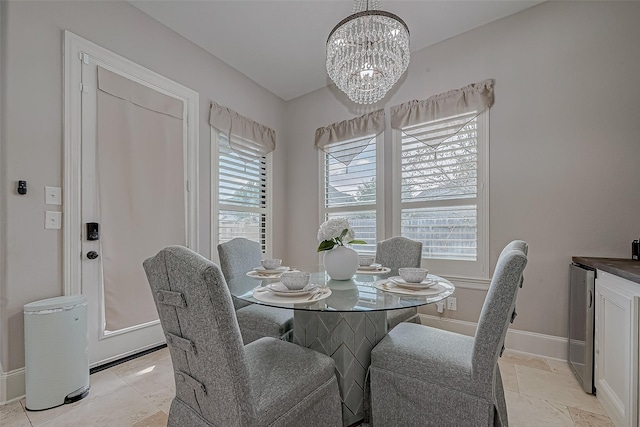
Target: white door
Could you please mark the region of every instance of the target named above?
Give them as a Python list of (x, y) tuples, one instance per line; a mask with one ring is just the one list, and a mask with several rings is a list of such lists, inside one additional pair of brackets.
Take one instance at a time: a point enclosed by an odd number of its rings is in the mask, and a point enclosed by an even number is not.
[[(151, 293), (140, 262), (158, 251), (163, 245), (144, 245), (147, 240), (162, 241), (163, 225), (154, 233), (137, 233), (148, 227), (147, 220), (153, 220), (164, 210), (141, 205), (137, 200), (141, 194), (138, 180), (131, 180), (131, 194), (122, 178), (145, 172), (152, 159), (140, 158), (140, 153), (135, 161), (112, 161), (112, 167), (105, 167), (104, 137), (105, 121), (105, 97), (100, 105), (98, 99), (105, 94), (98, 86), (98, 70), (144, 91), (142, 103), (158, 98), (173, 102), (176, 118), (171, 117), (173, 132), (169, 134), (174, 151), (170, 161), (177, 165), (170, 205), (179, 212), (172, 224), (180, 223), (179, 238), (168, 239), (166, 244), (183, 244), (197, 251), (197, 203), (196, 168), (197, 120), (197, 116), (198, 94), (66, 31), (65, 36), (65, 113), (65, 259), (65, 294), (83, 293), (88, 299), (88, 332), (90, 365), (95, 366), (165, 343), (164, 335), (155, 310)], [(132, 132), (129, 139), (111, 138), (112, 143), (121, 144), (125, 160), (135, 159), (129, 148), (149, 136), (144, 132)], [(125, 117), (134, 108), (140, 108), (141, 101), (117, 94), (113, 98)], [(126, 219), (124, 230), (116, 230), (114, 214)], [(89, 222), (98, 224), (98, 236), (91, 236)], [(158, 193), (151, 178), (146, 186), (162, 196), (165, 183)], [(128, 274), (128, 286), (112, 286)], [(131, 243), (118, 246), (116, 239), (125, 240), (133, 235)], [(105, 183), (114, 182), (117, 190), (107, 191)], [(155, 125), (148, 133), (155, 132)]]

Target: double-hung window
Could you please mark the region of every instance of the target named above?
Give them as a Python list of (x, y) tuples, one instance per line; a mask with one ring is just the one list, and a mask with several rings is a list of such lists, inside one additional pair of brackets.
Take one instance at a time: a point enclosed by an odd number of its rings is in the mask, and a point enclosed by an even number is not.
[(238, 134), (234, 133), (234, 127), (231, 127), (231, 132), (225, 132), (216, 127), (212, 127), (212, 248), (216, 248), (218, 244), (226, 242), (239, 236), (260, 243), (263, 253), (269, 253), (271, 249), (271, 183), (272, 153), (266, 153), (259, 140), (250, 133)]
[(438, 114), (436, 118), (425, 114), (422, 120), (406, 120), (403, 126), (394, 127), (395, 152), (394, 213), (394, 233), (423, 243), (422, 256), (424, 265), (439, 274), (461, 277), (488, 277), (488, 127), (489, 109), (479, 110), (468, 108), (464, 112), (456, 111), (448, 115)]
[[(320, 185), (320, 222), (333, 218), (346, 218), (354, 230), (356, 239), (366, 241), (367, 245), (352, 245), (360, 253), (375, 253), (377, 240), (383, 236), (383, 204), (382, 167), (382, 131), (384, 124), (384, 111), (374, 113), (332, 126), (330, 133), (342, 124), (342, 129), (351, 128), (352, 132), (336, 132), (331, 141), (320, 146)], [(358, 132), (352, 130), (356, 128)]]

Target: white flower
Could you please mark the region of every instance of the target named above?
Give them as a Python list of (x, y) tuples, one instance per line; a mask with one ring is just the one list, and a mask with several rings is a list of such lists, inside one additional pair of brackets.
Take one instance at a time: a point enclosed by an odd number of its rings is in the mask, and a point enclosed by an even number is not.
[(346, 236), (342, 240), (345, 242), (349, 242), (355, 239), (355, 234), (348, 221), (344, 218), (333, 218), (324, 222), (319, 229), (317, 237), (320, 242), (334, 239), (340, 237), (341, 233), (346, 229), (348, 230)]
[[(324, 222), (319, 229), (317, 237), (320, 242), (317, 250), (318, 252), (330, 250), (337, 246), (343, 246), (346, 244), (368, 244), (362, 240), (355, 240), (355, 232), (349, 224), (348, 220), (344, 218), (333, 218)], [(345, 233), (343, 237), (342, 233)]]

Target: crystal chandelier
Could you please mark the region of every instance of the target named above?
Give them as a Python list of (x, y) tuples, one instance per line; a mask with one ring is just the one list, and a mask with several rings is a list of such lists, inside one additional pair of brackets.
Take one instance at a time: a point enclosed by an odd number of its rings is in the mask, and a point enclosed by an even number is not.
[(409, 44), (409, 30), (404, 21), (396, 15), (380, 10), (380, 0), (355, 0), (354, 13), (337, 24), (328, 36), (326, 50), (326, 66), (329, 77), (334, 81), (339, 89), (346, 93), (351, 100), (359, 104), (372, 104), (378, 102), (399, 79), (408, 67), (410, 57)]

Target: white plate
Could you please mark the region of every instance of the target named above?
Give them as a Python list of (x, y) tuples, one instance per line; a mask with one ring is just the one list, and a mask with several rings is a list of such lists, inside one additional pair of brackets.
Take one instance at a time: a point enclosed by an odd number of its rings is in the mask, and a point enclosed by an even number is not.
[(359, 268), (356, 273), (358, 274), (369, 275), (379, 275), (388, 273), (392, 270), (391, 269), (387, 267), (381, 267), (378, 269), (370, 269), (364, 270)]
[(254, 271), (261, 274), (279, 274), (281, 273), (289, 270), (289, 267), (285, 266), (278, 267), (277, 269), (266, 269), (262, 266), (254, 267)]
[(303, 295), (308, 294), (314, 291), (318, 288), (318, 284), (309, 284), (304, 288), (300, 290), (290, 290), (284, 285), (280, 282), (276, 282), (265, 286), (268, 290), (275, 295), (282, 296), (299, 296)]
[(375, 263), (368, 266), (360, 266), (359, 265), (358, 270), (364, 270), (362, 271), (369, 270), (378, 270), (383, 268), (381, 264), (377, 263)]
[(393, 282), (398, 286), (409, 289), (427, 289), (437, 284), (437, 281), (429, 278), (425, 278), (422, 282), (416, 283), (411, 283), (407, 282), (399, 276), (394, 276), (388, 279)]
[(383, 291), (412, 296), (425, 296), (429, 297), (437, 295), (452, 289), (452, 287), (443, 283), (437, 283), (431, 287), (427, 288), (414, 289), (404, 288), (394, 282), (382, 280), (374, 284), (375, 288)]
[(329, 297), (332, 293), (330, 289), (326, 288), (319, 292), (308, 294), (291, 296), (289, 293), (287, 296), (279, 296), (261, 288), (256, 288), (253, 292), (253, 296), (256, 300), (267, 303), (276, 304), (282, 308), (282, 304), (303, 305), (308, 305), (317, 303)]

